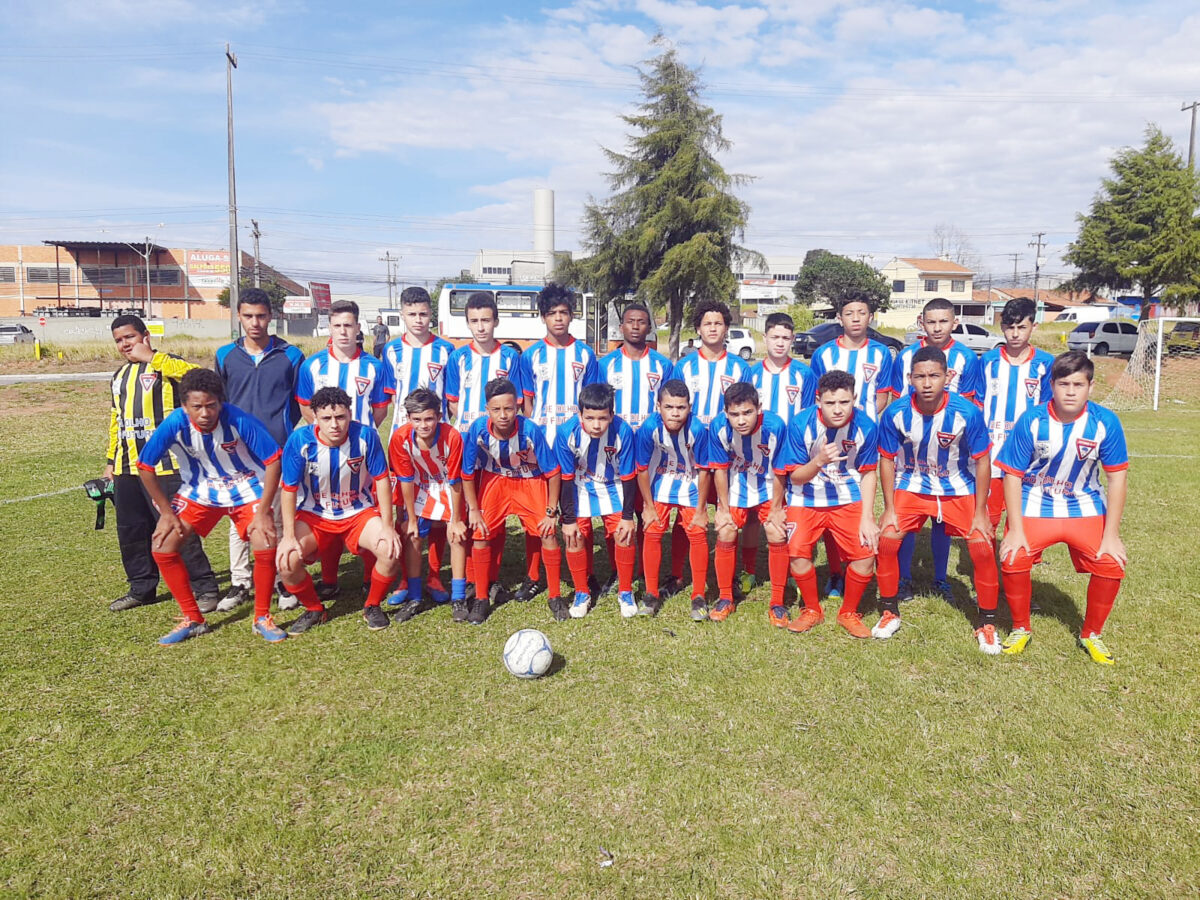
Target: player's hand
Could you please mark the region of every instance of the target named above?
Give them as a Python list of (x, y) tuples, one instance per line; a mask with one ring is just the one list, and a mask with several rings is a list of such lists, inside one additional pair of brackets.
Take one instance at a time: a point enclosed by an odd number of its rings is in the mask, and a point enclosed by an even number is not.
[(1019, 551), (1023, 551), (1027, 554), (1031, 553), (1030, 546), (1022, 528), (1014, 527), (1009, 527), (1001, 541), (999, 555), (1001, 563), (1015, 561)]
[(718, 507), (715, 511), (713, 522), (714, 526), (718, 531), (724, 528), (730, 528), (735, 527), (731, 511), (728, 509), (722, 509)]
[(774, 528), (779, 532), (786, 532), (786, 515), (783, 507), (769, 509), (765, 524)]
[(105, 480), (111, 481), (114, 476), (114, 465), (110, 463), (106, 465), (102, 477)]
[(845, 454), (840, 452), (840, 448), (837, 444), (827, 443), (823, 445), (814, 458), (820, 467), (843, 461), (848, 458)]
[(658, 523), (660, 518), (657, 509), (653, 503), (644, 503), (641, 515), (644, 530)]
[(152, 535), (152, 549), (161, 550), (167, 540), (173, 537), (183, 540), (186, 536), (186, 528), (178, 517), (169, 509), (162, 512)]
[(290, 558), (293, 554), (300, 558), (301, 552), (300, 544), (298, 540), (294, 535), (290, 537), (286, 536), (280, 540), (276, 553), (276, 566), (279, 571), (289, 570), (296, 567), (292, 563)]
[(465, 543), (467, 539), (467, 527), (465, 523), (461, 521), (456, 520), (449, 523), (447, 527), (447, 536), (449, 541), (453, 543)]
[(562, 532), (564, 544), (567, 550), (573, 551), (581, 549), (582, 545), (582, 536), (578, 524), (564, 524), (562, 527)]
[(468, 510), (468, 523), (471, 529), (477, 534), (482, 536), (482, 540), (487, 540), (491, 538), (490, 531), (484, 521), (481, 511), (478, 509)]
[(621, 519), (614, 530), (614, 540), (617, 545), (622, 546), (628, 546), (633, 543), (636, 533), (636, 523), (631, 519), (629, 520)]
[(140, 340), (133, 344), (128, 351), (128, 355), (132, 361), (140, 363), (147, 363), (151, 362), (156, 352), (149, 346), (148, 339)]
[(540, 522), (538, 526), (538, 535), (544, 539), (552, 537), (555, 533), (557, 525), (557, 517), (546, 516)]
[(1127, 554), (1125, 546), (1123, 542), (1119, 536), (1103, 537), (1095, 556), (1098, 560), (1106, 555), (1112, 557), (1121, 567), (1124, 570), (1127, 564)]
[(387, 527), (385, 526), (377, 541), (377, 546), (381, 555), (387, 558), (396, 560), (400, 559), (403, 552), (403, 547), (401, 538), (394, 527)]
[(881, 534), (886, 532), (890, 529), (898, 532), (898, 520), (893, 510), (883, 512), (878, 523), (879, 531)]
[(702, 505), (694, 511), (689, 528), (700, 529), (706, 530), (709, 523), (709, 516), (706, 503)]
[(407, 519), (404, 524), (405, 538), (410, 542), (415, 543), (420, 540), (419, 529), (419, 520), (415, 516)]
[(258, 533), (264, 544), (268, 546), (275, 546), (277, 539), (273, 512), (269, 507), (258, 509), (247, 529), (247, 537), (254, 533)]
[(990, 518), (985, 508), (982, 512), (976, 514), (973, 518), (971, 531), (977, 531), (990, 541), (994, 541), (994, 530), (991, 524)]
[(880, 528), (869, 513), (861, 518), (859, 531), (860, 541), (861, 545), (870, 549), (874, 552), (878, 552), (878, 545), (880, 532)]

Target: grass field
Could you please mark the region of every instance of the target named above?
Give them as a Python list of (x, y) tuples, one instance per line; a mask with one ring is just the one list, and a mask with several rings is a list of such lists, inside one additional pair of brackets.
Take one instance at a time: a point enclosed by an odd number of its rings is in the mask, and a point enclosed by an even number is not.
[[(446, 608), (372, 634), (357, 615), (357, 562), (343, 564), (347, 589), (331, 625), (273, 647), (251, 636), (247, 609), (211, 616), (216, 632), (168, 651), (153, 642), (172, 625), (173, 603), (110, 614), (106, 603), (125, 589), (113, 529), (92, 531), (93, 508), (76, 485), (99, 474), (107, 416), (104, 384), (0, 387), (0, 673), (0, 895), (106, 897), (1195, 897), (1200, 893), (1200, 748), (1195, 626), (1200, 580), (1192, 551), (1199, 416), (1189, 412), (1124, 414), (1133, 457), (1125, 537), (1133, 561), (1105, 635), (1118, 665), (1102, 669), (1074, 648), (1084, 583), (1058, 549), (1035, 572), (1035, 641), (1022, 657), (985, 658), (975, 650), (964, 614), (926, 596), (905, 607), (905, 628), (890, 642), (853, 642), (830, 623), (803, 637), (768, 628), (761, 591), (725, 624), (693, 625), (677, 600), (656, 619), (621, 620), (609, 599), (583, 621), (553, 624), (543, 602), (505, 605), (483, 627), (452, 626)], [(529, 624), (545, 630), (560, 657), (557, 672), (535, 683), (514, 680), (499, 663), (505, 637)], [(223, 527), (208, 544), (216, 568), (225, 568)], [(513, 535), (504, 569), (518, 570), (521, 544)], [(951, 577), (966, 594), (955, 547)]]

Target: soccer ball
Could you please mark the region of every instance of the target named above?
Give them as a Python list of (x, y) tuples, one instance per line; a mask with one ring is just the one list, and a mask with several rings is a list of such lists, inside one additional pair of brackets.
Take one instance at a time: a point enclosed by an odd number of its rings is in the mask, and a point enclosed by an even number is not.
[(503, 652), (503, 662), (508, 671), (518, 678), (531, 679), (544, 675), (551, 665), (553, 658), (553, 651), (547, 637), (541, 632), (535, 629), (521, 629), (510, 636), (506, 642)]

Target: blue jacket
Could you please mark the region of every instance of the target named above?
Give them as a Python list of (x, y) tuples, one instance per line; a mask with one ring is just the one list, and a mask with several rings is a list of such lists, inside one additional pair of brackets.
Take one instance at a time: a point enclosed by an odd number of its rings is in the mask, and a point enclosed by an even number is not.
[(270, 345), (257, 364), (244, 347), (244, 337), (217, 350), (215, 369), (225, 383), (228, 402), (257, 418), (280, 446), (284, 445), (300, 418), (299, 406), (296, 397), (296, 385), (300, 369), (305, 357), (299, 349), (278, 336), (273, 336)]

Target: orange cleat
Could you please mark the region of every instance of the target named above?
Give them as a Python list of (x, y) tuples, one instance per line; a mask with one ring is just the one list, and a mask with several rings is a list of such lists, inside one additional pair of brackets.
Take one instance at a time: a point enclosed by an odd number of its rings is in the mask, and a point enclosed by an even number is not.
[(771, 605), (768, 611), (768, 619), (771, 625), (780, 628), (785, 628), (789, 625), (789, 620), (786, 607), (782, 605)]
[(709, 614), (709, 619), (713, 621), (723, 621), (729, 617), (736, 609), (736, 605), (731, 599), (721, 598), (716, 604)]
[(787, 626), (788, 631), (795, 633), (802, 633), (807, 631), (824, 621), (824, 615), (822, 611), (805, 608)]
[(856, 638), (871, 638), (871, 632), (869, 628), (863, 624), (861, 613), (853, 612), (839, 612), (837, 619), (837, 623), (847, 631), (852, 636)]

